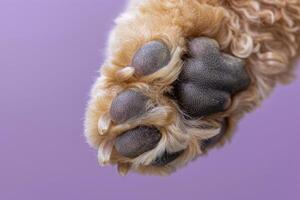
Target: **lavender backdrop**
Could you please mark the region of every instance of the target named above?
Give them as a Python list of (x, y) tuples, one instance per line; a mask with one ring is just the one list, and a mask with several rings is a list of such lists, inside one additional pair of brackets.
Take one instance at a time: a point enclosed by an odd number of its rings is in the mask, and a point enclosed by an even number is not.
[(264, 102), (263, 107), (245, 118), (240, 124), (238, 131), (231, 144), (222, 149), (210, 152), (209, 156), (198, 160), (169, 177), (153, 177), (131, 174), (126, 177), (119, 177), (113, 167), (99, 168), (96, 159), (96, 152), (89, 148), (85, 142), (82, 132), (83, 115), (90, 87), (97, 75), (96, 71), (103, 59), (103, 51), (108, 33), (113, 24), (113, 20), (125, 5), (125, 0), (102, 1), (95, 0), (0, 0), (0, 7), (0, 131), (0, 200), (41, 200), (121, 199), (196, 199), (215, 200), (219, 199), (232, 200), (238, 199), (249, 200), (257, 199), (288, 200), (300, 199), (300, 161), (299, 150), (300, 136), (299, 125), (300, 79), (288, 87), (279, 87), (269, 100)]

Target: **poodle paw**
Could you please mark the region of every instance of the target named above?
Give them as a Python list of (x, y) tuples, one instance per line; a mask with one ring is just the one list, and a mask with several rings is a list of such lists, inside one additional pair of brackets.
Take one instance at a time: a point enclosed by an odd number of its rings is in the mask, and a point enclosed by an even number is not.
[[(106, 142), (106, 138), (110, 138), (110, 150), (107, 162), (118, 163), (120, 171), (125, 173), (131, 168), (146, 171), (150, 169), (174, 169), (177, 159), (186, 164), (188, 153), (194, 157), (209, 148), (217, 144), (222, 138), (226, 131), (226, 119), (218, 120), (219, 127), (214, 134), (205, 134), (205, 130), (212, 127), (203, 125), (195, 126), (195, 121), (200, 125), (202, 120), (215, 114), (224, 112), (230, 107), (232, 96), (246, 89), (250, 85), (250, 80), (245, 68), (245, 64), (243, 60), (220, 51), (218, 43), (212, 39), (204, 37), (199, 37), (188, 41), (185, 55), (181, 56), (182, 66), (176, 78), (162, 90), (155, 84), (162, 78), (154, 79), (150, 82), (138, 82), (144, 78), (160, 72), (172, 62), (172, 54), (167, 45), (160, 41), (152, 41), (147, 43), (138, 50), (133, 57), (130, 67), (134, 68), (133, 79), (137, 84), (129, 84), (113, 98), (109, 107), (108, 117), (111, 122), (102, 140)], [(106, 146), (100, 144), (102, 157)], [(196, 154), (191, 151), (191, 144), (195, 146)], [(193, 139), (197, 140), (197, 148), (193, 142)]]

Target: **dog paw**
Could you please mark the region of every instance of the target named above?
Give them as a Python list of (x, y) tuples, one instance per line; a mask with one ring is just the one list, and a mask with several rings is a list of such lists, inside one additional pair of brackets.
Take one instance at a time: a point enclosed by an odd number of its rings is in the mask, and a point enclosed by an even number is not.
[[(180, 57), (182, 64), (181, 69), (177, 75), (169, 85), (165, 85), (166, 90), (156, 90), (156, 83), (166, 77), (160, 77), (150, 82), (142, 82), (143, 78), (153, 75), (168, 67), (172, 60), (174, 54), (163, 41), (150, 41), (138, 49), (133, 56), (130, 66), (133, 70), (133, 81), (113, 97), (108, 107), (108, 118), (112, 127), (106, 128), (106, 134), (101, 136), (103, 141), (111, 140), (109, 153), (114, 155), (108, 157), (124, 168), (136, 167), (134, 169), (149, 167), (156, 169), (170, 166), (181, 158), (182, 162), (186, 162), (187, 154), (192, 154), (193, 158), (198, 154), (217, 144), (225, 134), (227, 125), (226, 119), (219, 120), (219, 127), (213, 135), (205, 134), (205, 130), (210, 128), (202, 125), (202, 120), (215, 114), (224, 112), (229, 109), (234, 95), (246, 89), (250, 85), (250, 80), (245, 68), (245, 62), (241, 59), (221, 52), (218, 44), (215, 40), (204, 37), (199, 37), (187, 41), (185, 54)], [(188, 145), (197, 139), (196, 153), (192, 153)], [(101, 156), (106, 145), (101, 145)], [(195, 137), (196, 133), (201, 136)]]

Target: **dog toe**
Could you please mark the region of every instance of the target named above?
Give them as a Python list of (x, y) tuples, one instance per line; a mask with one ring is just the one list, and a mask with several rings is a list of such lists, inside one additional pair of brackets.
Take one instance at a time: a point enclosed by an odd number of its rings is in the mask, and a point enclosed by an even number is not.
[(113, 121), (118, 124), (122, 123), (130, 119), (138, 116), (146, 112), (146, 103), (148, 99), (148, 98), (139, 92), (137, 92), (133, 90), (128, 90), (121, 92), (113, 101), (110, 110), (110, 115)]
[(144, 76), (149, 75), (157, 71), (162, 68), (168, 64), (171, 58), (171, 55), (168, 47), (163, 43), (159, 41), (151, 41), (146, 44), (137, 51), (132, 61), (132, 65), (135, 69), (135, 74), (138, 76)]
[(122, 134), (116, 138), (115, 145), (116, 150), (123, 156), (131, 158), (134, 158), (156, 147), (161, 138), (161, 134), (157, 128), (153, 127), (143, 126), (141, 126), (127, 131)]
[(210, 38), (204, 37), (200, 37), (198, 38), (194, 38), (188, 42), (188, 48), (189, 54), (193, 57), (203, 57), (207, 55), (218, 54), (219, 54), (219, 47), (218, 43), (214, 40)]

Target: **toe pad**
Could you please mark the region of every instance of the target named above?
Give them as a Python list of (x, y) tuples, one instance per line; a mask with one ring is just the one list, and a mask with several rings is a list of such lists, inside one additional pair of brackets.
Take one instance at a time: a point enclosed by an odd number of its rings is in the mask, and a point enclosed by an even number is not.
[(125, 157), (134, 158), (156, 147), (161, 138), (161, 134), (157, 128), (144, 126), (141, 126), (134, 129), (127, 131), (121, 135), (117, 137), (117, 138), (115, 142), (115, 147), (118, 152), (119, 153)]
[(168, 48), (164, 43), (157, 41), (151, 41), (140, 48), (134, 56), (133, 60), (132, 61), (132, 65), (135, 69), (135, 74), (138, 76), (144, 76), (149, 75), (157, 71), (167, 65), (171, 58), (170, 52)]
[(138, 92), (132, 90), (128, 90), (119, 94), (113, 101), (110, 110), (110, 115), (113, 121), (118, 124), (123, 123), (128, 120), (134, 117), (138, 116), (142, 114), (146, 111), (146, 105), (148, 98), (142, 94)]

